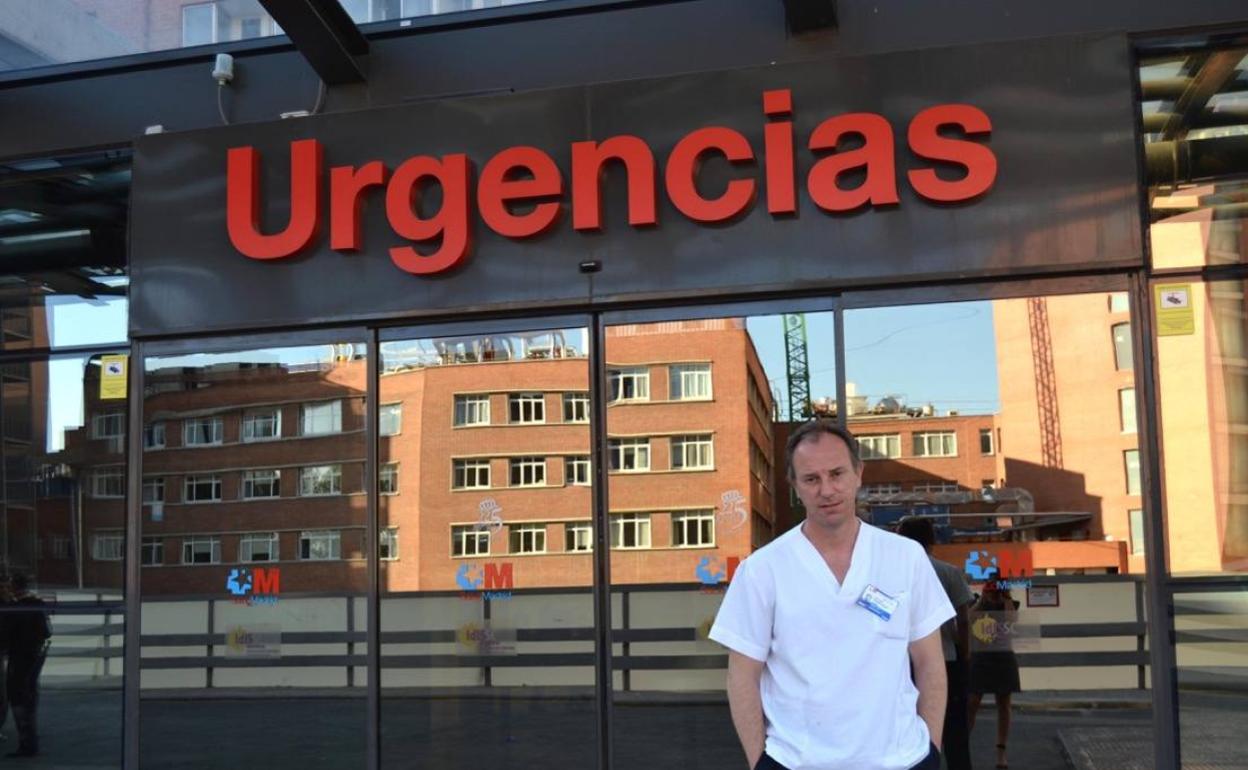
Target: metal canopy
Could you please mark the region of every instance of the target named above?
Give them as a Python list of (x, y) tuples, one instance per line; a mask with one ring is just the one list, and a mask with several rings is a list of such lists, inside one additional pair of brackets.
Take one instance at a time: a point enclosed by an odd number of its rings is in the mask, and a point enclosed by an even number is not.
[(366, 78), (360, 58), (368, 53), (368, 42), (338, 0), (259, 0), (265, 9), (278, 24), (312, 66), (324, 83), (330, 85), (365, 82)]

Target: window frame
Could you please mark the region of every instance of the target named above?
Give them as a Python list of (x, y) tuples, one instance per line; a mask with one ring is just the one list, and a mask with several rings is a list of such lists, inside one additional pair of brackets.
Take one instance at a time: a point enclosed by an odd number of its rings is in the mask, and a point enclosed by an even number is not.
[[(490, 396), (486, 394), (455, 394), (453, 408), (453, 427), (487, 426), (491, 424)], [(467, 419), (474, 415), (480, 419), (474, 420)]]
[[(280, 407), (265, 408), (249, 409), (244, 412), (241, 420), (240, 439), (242, 443), (257, 443), (282, 439), (282, 411)], [(271, 435), (262, 434), (256, 435), (255, 426), (264, 423), (270, 423), (273, 431)]]
[[(383, 404), (379, 405), (378, 420), (378, 437), (386, 437), (400, 435), (402, 431), (402, 401)], [(388, 430), (387, 425), (387, 418), (392, 419), (394, 423)]]
[[(300, 436), (309, 437), (336, 435), (343, 433), (343, 402), (341, 398), (318, 401), (300, 403)], [(316, 423), (322, 418), (312, 410), (328, 407), (329, 413), (330, 430), (309, 430), (309, 420), (312, 420), (312, 427), (317, 427)]]
[[(182, 437), (184, 447), (200, 447), (221, 446), (224, 442), (224, 418), (220, 415), (212, 415), (204, 417), (192, 417), (184, 419)], [(200, 427), (210, 427), (210, 435), (206, 441), (199, 441)]]
[[(865, 434), (855, 436), (859, 444), (859, 453), (862, 460), (866, 461), (901, 458), (900, 433), (888, 433), (886, 434)], [(882, 439), (885, 446), (884, 453), (878, 452), (876, 439)], [(895, 455), (889, 452), (895, 445)]]
[(113, 466), (101, 466), (90, 469), (90, 498), (95, 499), (124, 499), (126, 491), (126, 467), (119, 465)]
[[(318, 529), (300, 531), (298, 557), (299, 561), (342, 561), (341, 544), (341, 530), (331, 529)], [(314, 544), (324, 541), (330, 543), (330, 556), (314, 556), (312, 552)]]
[[(686, 472), (706, 471), (715, 469), (714, 443), (714, 434), (684, 434), (670, 437), (670, 459), (671, 469)], [(702, 455), (702, 448), (705, 448), (705, 463), (695, 465), (687, 464), (691, 448), (695, 455)], [(680, 464), (676, 464), (679, 456)]]
[[(648, 513), (628, 512), (630, 513), (611, 514), (610, 521), (611, 530), (610, 537), (610, 549), (615, 550), (644, 550), (652, 547), (652, 515)], [(624, 531), (630, 527), (636, 531), (635, 536), (636, 544), (632, 545), (624, 545)], [(636, 533), (644, 532), (644, 545), (640, 542), (642, 538), (636, 536)]]
[[(238, 550), (238, 563), (270, 563), (280, 561), (280, 538), (278, 532), (244, 533), (239, 539)], [(264, 559), (256, 559), (254, 553), (246, 554), (248, 547), (260, 542), (264, 542), (269, 545), (268, 557)]]
[[(649, 437), (641, 438), (630, 437), (609, 439), (608, 443), (609, 471), (613, 473), (645, 473), (651, 471), (651, 449)], [(634, 454), (634, 467), (624, 467), (624, 460), (630, 448)], [(635, 460), (644, 454), (645, 461), (644, 466)]]
[[(542, 487), (547, 486), (546, 466), (547, 462), (545, 456), (526, 456), (522, 457), (513, 457), (508, 460), (509, 471), (508, 480), (508, 487), (525, 488)], [(532, 478), (525, 481), (526, 470)], [(516, 481), (519, 474), (520, 481)]]
[(140, 548), (140, 566), (144, 567), (159, 566), (164, 566), (164, 542), (165, 538), (162, 536), (144, 536), (141, 541)]
[[(381, 464), (379, 468), (378, 485), (378, 491), (380, 495), (397, 495), (399, 492), (399, 462), (387, 462)], [(387, 478), (390, 481), (387, 489)]]
[[(189, 473), (183, 476), (183, 494), (182, 503), (187, 504), (200, 504), (221, 502), (223, 498), (223, 485), (221, 473), (211, 473), (193, 474)], [(211, 484), (213, 491), (213, 496), (203, 499), (196, 497), (192, 498), (191, 489), (202, 484)]]
[[(484, 556), (489, 556), (491, 551), (491, 541), (490, 534), (487, 530), (479, 529), (474, 525), (462, 525), (452, 524), (451, 529), (451, 558), (466, 558)], [(468, 553), (466, 545), (470, 542), (474, 543), (472, 552)], [(481, 543), (484, 543), (484, 550), (481, 550)]]
[[(650, 374), (649, 367), (641, 366), (633, 367), (613, 367), (608, 370), (608, 398), (611, 403), (644, 402), (650, 400)], [(631, 382), (634, 395), (626, 397), (623, 395), (625, 382)]]
[[(564, 470), (565, 474), (564, 479), (565, 486), (591, 486), (593, 478), (591, 461), (589, 455), (565, 456)], [(584, 473), (584, 481), (580, 480), (582, 468)]]
[[(669, 384), (669, 400), (676, 401), (708, 401), (713, 400), (713, 389), (712, 366), (709, 362), (673, 364), (668, 366)], [(705, 394), (700, 393), (693, 395), (688, 395), (686, 376), (692, 374), (694, 383), (705, 380)]]
[[(542, 554), (547, 553), (547, 528), (545, 523), (523, 522), (508, 525), (508, 554)], [(527, 540), (529, 548), (525, 546)]]
[[(958, 449), (957, 432), (952, 430), (935, 430), (931, 431), (916, 431), (912, 433), (912, 456), (918, 458), (946, 458), (958, 456)], [(931, 452), (931, 439), (936, 439), (940, 442), (939, 452)], [(951, 442), (951, 451), (944, 451), (945, 438)], [(924, 450), (919, 452), (920, 440)]]
[[(281, 495), (281, 469), (274, 468), (266, 469), (250, 469), (243, 471), (240, 486), (240, 498), (246, 500), (280, 499)], [(273, 476), (262, 481), (272, 485), (272, 494), (262, 495), (254, 494), (258, 474), (264, 474), (269, 472)]]
[(378, 540), (378, 557), (380, 561), (396, 561), (400, 558), (399, 553), (399, 540), (397, 527), (383, 527), (379, 529)]
[[(451, 490), (492, 489), (492, 478), (491, 463), (489, 459), (473, 458), (452, 458)], [(479, 482), (484, 474), (484, 484), (468, 484), (467, 482), (474, 479)]]
[(162, 449), (166, 448), (167, 438), (167, 428), (166, 421), (162, 420), (158, 420), (144, 425), (143, 436), (143, 450), (148, 451)]
[(515, 425), (528, 425), (545, 424), (545, 393), (517, 392), (508, 394), (508, 424)]
[[(216, 535), (193, 535), (182, 537), (182, 565), (213, 565), (221, 563), (221, 537)], [(207, 561), (198, 561), (194, 559), (195, 547), (208, 544), (209, 550)], [(187, 558), (189, 553), (191, 559)]]
[[(1110, 326), (1111, 342), (1113, 353), (1115, 371), (1134, 371), (1134, 353), (1131, 323), (1128, 321), (1113, 324)], [(1118, 330), (1124, 330), (1121, 335)]]
[[(92, 533), (91, 538), (91, 560), (112, 562), (125, 560), (125, 530), (99, 530)], [(108, 553), (103, 553), (105, 543), (109, 546)]]
[[(593, 529), (592, 521), (565, 522), (564, 551), (570, 553), (592, 553), (594, 544)], [(584, 547), (576, 547), (583, 543)]]
[[(328, 464), (304, 466), (300, 467), (300, 474), (299, 497), (328, 497), (339, 496), (343, 494), (342, 477), (342, 463), (328, 463)], [(330, 491), (308, 491), (310, 484), (316, 484), (318, 479), (312, 478), (311, 471), (329, 470)]]
[[(715, 511), (711, 509), (699, 509), (690, 511), (676, 511), (671, 513), (672, 525), (672, 546), (678, 548), (699, 548), (716, 547)], [(687, 539), (691, 525), (698, 542), (692, 542)], [(707, 527), (709, 527), (709, 537), (703, 542), (703, 536)]]
[[(574, 392), (565, 392), (562, 397), (563, 407), (563, 422), (570, 424), (588, 424), (590, 420), (591, 408), (589, 393), (585, 391), (576, 391)], [(579, 413), (582, 417), (576, 418)]]

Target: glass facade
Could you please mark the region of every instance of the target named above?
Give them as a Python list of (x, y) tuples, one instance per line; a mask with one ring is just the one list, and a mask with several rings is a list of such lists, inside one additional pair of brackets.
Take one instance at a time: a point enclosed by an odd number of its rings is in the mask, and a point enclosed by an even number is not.
[[(39, 750), (54, 767), (122, 767), (127, 718), (144, 767), (556, 766), (617, 768), (730, 766), (742, 760), (724, 688), (728, 656), (707, 634), (738, 565), (804, 519), (786, 473), (785, 440), (797, 423), (814, 417), (840, 421), (860, 438), (864, 464), (857, 506), (863, 521), (887, 530), (916, 515), (934, 525), (933, 558), (954, 566), (977, 593), (1004, 588), (1006, 610), (972, 605), (972, 650), (1012, 656), (1029, 718), (1015, 720), (1003, 694), (973, 701), (975, 763), (1000, 762), (1003, 741), (1016, 767), (1048, 754), (1145, 762), (1176, 744), (1184, 768), (1248, 766), (1236, 729), (1248, 707), (1248, 177), (1248, 47), (1187, 40), (1137, 45), (1147, 267), (1038, 284), (1006, 279), (883, 295), (862, 288), (720, 308), (667, 305), (534, 320), (478, 318), (429, 327), (285, 328), (266, 338), (127, 340), (129, 153), (117, 151), (0, 163), (0, 560), (0, 630), (46, 620), (38, 646), (6, 648), (7, 674), (37, 681)], [(70, 1), (51, 18), (0, 16), (0, 70), (280, 35), (281, 31), (256, 0), (139, 4)], [(341, 0), (357, 24), (526, 4), (501, 0)], [(8, 686), (9, 738), (29, 747), (33, 691)], [(1009, 626), (1008, 642), (979, 632)]]

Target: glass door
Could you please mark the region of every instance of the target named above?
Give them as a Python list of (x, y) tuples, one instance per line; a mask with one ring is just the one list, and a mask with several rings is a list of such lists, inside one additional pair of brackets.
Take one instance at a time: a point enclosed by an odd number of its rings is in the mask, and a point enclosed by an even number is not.
[(595, 767), (598, 753), (595, 660), (593, 470), (591, 460), (590, 338), (586, 319), (560, 319), (539, 322), (479, 324), (384, 331), (380, 350), (379, 447), (381, 610), (382, 763), (389, 768), (489, 768)]
[(339, 768), (362, 764), (367, 736), (365, 658), (368, 575), (366, 448), (367, 339), (360, 333), (341, 332), (309, 339), (305, 334), (274, 344), (235, 340), (213, 346), (189, 343), (144, 359), (140, 568), (142, 611), (140, 715), (141, 763), (146, 767), (214, 768), (238, 765), (279, 768)]

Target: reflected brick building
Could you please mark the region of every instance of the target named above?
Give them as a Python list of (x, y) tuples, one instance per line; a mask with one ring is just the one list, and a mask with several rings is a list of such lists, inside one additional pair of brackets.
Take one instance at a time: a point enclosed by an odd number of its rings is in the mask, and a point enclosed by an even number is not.
[[(578, 332), (552, 334), (545, 346), (519, 336), (384, 345), (380, 389), (380, 519), (383, 586), (389, 591), (461, 590), (463, 575), (506, 569), (517, 587), (588, 586), (592, 579), (589, 367)], [(278, 566), (282, 593), (363, 591), (366, 585), (365, 387), (367, 362), (348, 345), (338, 345), (320, 365), (259, 360), (182, 366), (160, 361), (146, 375), (141, 551), (145, 594), (221, 595), (230, 569), (241, 565)], [(730, 319), (610, 329), (607, 351), (612, 395), (608, 413), (612, 580), (618, 583), (697, 582), (699, 568), (719, 569), (771, 539), (774, 527), (771, 396), (743, 321)], [(77, 457), (83, 502), (87, 583), (120, 587), (124, 552), (124, 408), (98, 400), (98, 382), (87, 382), (89, 424), (67, 435), (66, 457)]]

